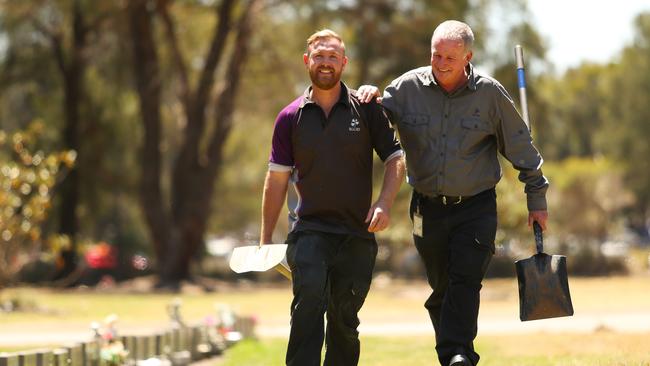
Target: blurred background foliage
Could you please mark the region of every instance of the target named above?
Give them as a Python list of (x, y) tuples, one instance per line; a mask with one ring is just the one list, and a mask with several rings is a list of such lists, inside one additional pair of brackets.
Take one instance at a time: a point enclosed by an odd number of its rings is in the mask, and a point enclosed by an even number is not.
[[(311, 0), (127, 0), (103, 2), (88, 0), (0, 1), (0, 136), (2, 140), (0, 220), (0, 284), (10, 284), (30, 253), (49, 252), (53, 261), (62, 261), (44, 280), (67, 278), (83, 269), (83, 251), (94, 243), (108, 243), (118, 249), (120, 266), (109, 273), (120, 279), (134, 267), (161, 272), (166, 254), (186, 245), (188, 238), (199, 238), (200, 245), (187, 254), (195, 275), (202, 273), (204, 260), (216, 253), (202, 243), (210, 238), (229, 238), (236, 245), (258, 241), (262, 187), (275, 115), (309, 84), (301, 59), (307, 35), (328, 26), (344, 36), (350, 61), (343, 78), (352, 88), (367, 83), (383, 86), (403, 72), (429, 63), (431, 31), (440, 21), (451, 18), (465, 20), (473, 27), (477, 41), (473, 64), (500, 80), (519, 104), (512, 46), (522, 43), (528, 67), (529, 101), (534, 140), (545, 158), (544, 171), (552, 183), (549, 193), (550, 226), (546, 234), (550, 252), (569, 254), (576, 274), (624, 273), (635, 251), (647, 250), (650, 209), (650, 123), (650, 13), (637, 15), (634, 42), (621, 45), (621, 52), (607, 64), (587, 63), (560, 73), (546, 57), (547, 45), (541, 31), (531, 24), (525, 0), (424, 1), (352, 0), (315, 1)], [(498, 186), (499, 206), (498, 254), (493, 263), (492, 275), (512, 275), (512, 260), (532, 253), (532, 236), (527, 228), (524, 191), (508, 161), (503, 161), (504, 177)], [(411, 276), (417, 263), (411, 243), (409, 219), (406, 214), (410, 191), (404, 183), (394, 207), (392, 228), (378, 236), (382, 246), (378, 269)], [(224, 65), (210, 69), (210, 54), (220, 27), (226, 25), (221, 53)], [(205, 75), (211, 78), (204, 108), (197, 109), (201, 122), (191, 113), (200, 101), (197, 86)], [(179, 181), (211, 188), (183, 194)], [(171, 240), (162, 247), (154, 233), (169, 228)], [(157, 114), (158, 134), (154, 141), (147, 120)], [(211, 135), (221, 137), (216, 155), (210, 155)], [(189, 272), (167, 273), (171, 281), (190, 278)], [(146, 46), (151, 52), (147, 59), (138, 59), (135, 49)], [(147, 41), (140, 30), (143, 23), (134, 19), (146, 19), (151, 36)], [(279, 223), (275, 241), (284, 240), (286, 220)], [(158, 213), (167, 218), (162, 226), (150, 218)], [(153, 146), (153, 155), (144, 155), (145, 146)], [(250, 22), (250, 32), (241, 32), (246, 21)], [(377, 162), (377, 185), (383, 169)], [(16, 138), (22, 141), (23, 150), (16, 150)], [(142, 199), (155, 190), (154, 201)], [(191, 131), (200, 136), (192, 146)], [(240, 49), (246, 49), (244, 58), (236, 58)]]
[(66, 151), (47, 153), (40, 149), (38, 140), (46, 125), (36, 120), (23, 130), (7, 135), (4, 131), (0, 131), (0, 198), (0, 270), (0, 282), (5, 283), (18, 273), (22, 267), (44, 252), (50, 252), (48, 247), (43, 245), (42, 225), (46, 222), (51, 206), (51, 201), (59, 182), (64, 178), (67, 171), (73, 167), (76, 156), (75, 151)]

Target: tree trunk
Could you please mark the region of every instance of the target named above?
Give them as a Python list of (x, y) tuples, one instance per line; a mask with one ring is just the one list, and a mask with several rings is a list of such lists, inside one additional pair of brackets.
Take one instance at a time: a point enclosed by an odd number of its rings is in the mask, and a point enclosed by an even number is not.
[[(83, 91), (83, 78), (86, 66), (83, 54), (86, 44), (86, 32), (83, 16), (79, 2), (75, 1), (73, 8), (73, 22), (72, 26), (73, 32), (72, 46), (68, 63), (66, 63), (63, 54), (63, 47), (60, 38), (53, 37), (52, 41), (57, 60), (64, 84), (64, 107), (65, 125), (63, 131), (63, 140), (65, 150), (74, 150), (79, 157), (81, 153), (80, 136), (81, 107)], [(72, 167), (61, 185), (60, 223), (59, 232), (68, 236), (71, 244), (69, 248), (63, 249), (60, 255), (63, 265), (59, 272), (55, 275), (55, 279), (64, 278), (74, 272), (77, 267), (76, 236), (78, 231), (77, 209), (80, 195), (80, 176), (78, 167)]]
[(164, 204), (161, 183), (162, 158), (160, 148), (162, 129), (160, 109), (161, 97), (161, 79), (158, 58), (153, 37), (152, 20), (153, 13), (147, 9), (148, 0), (132, 0), (129, 4), (130, 29), (133, 51), (133, 63), (136, 88), (139, 95), (140, 112), (144, 129), (144, 141), (140, 153), (141, 164), (140, 193), (141, 205), (149, 231), (162, 280), (168, 280), (164, 270), (165, 266), (164, 259), (169, 249), (174, 247), (176, 235), (172, 235), (175, 231)]
[[(193, 104), (188, 106), (188, 123), (183, 150), (187, 152), (179, 156), (174, 168), (174, 180), (173, 215), (181, 234), (183, 244), (179, 249), (179, 255), (170, 258), (170, 267), (179, 278), (184, 279), (190, 277), (190, 265), (193, 259), (197, 258), (203, 245), (206, 226), (211, 210), (211, 204), (215, 184), (220, 172), (224, 147), (231, 128), (236, 96), (241, 76), (241, 70), (247, 59), (251, 29), (251, 19), (259, 4), (258, 0), (248, 1), (235, 29), (236, 35), (225, 78), (225, 84), (217, 97), (215, 130), (209, 142), (207, 151), (201, 155), (198, 138), (205, 133), (205, 117), (209, 102), (207, 98), (200, 98), (204, 84), (200, 84)], [(212, 75), (222, 57), (214, 54), (223, 50), (224, 31), (228, 28), (223, 22), (229, 22), (229, 16), (223, 12), (230, 12), (233, 4), (225, 1), (219, 11), (220, 21), (213, 39), (213, 46), (207, 59), (217, 62), (211, 66), (208, 62), (206, 70)], [(214, 80), (210, 79), (210, 84), (214, 85)]]
[[(133, 45), (133, 59), (135, 76), (145, 134), (142, 156), (141, 201), (158, 260), (159, 286), (175, 287), (183, 280), (190, 279), (190, 266), (201, 250), (216, 180), (221, 166), (224, 144), (229, 134), (237, 89), (240, 81), (241, 70), (247, 58), (251, 27), (251, 15), (257, 8), (260, 0), (251, 0), (246, 3), (235, 27), (229, 25), (237, 0), (224, 0), (217, 9), (218, 23), (196, 88), (193, 92), (189, 86), (188, 70), (178, 47), (173, 21), (168, 11), (169, 0), (158, 0), (156, 4), (158, 12), (162, 18), (182, 86), (179, 98), (184, 107), (187, 120), (183, 143), (173, 168), (171, 195), (171, 210), (164, 205), (164, 196), (161, 188), (162, 162), (159, 146), (162, 137), (160, 108), (161, 104), (161, 80), (152, 20), (155, 11), (147, 6), (148, 0), (133, 0), (129, 3), (130, 29)], [(215, 73), (223, 59), (226, 40), (231, 32), (235, 32), (235, 38), (229, 60), (223, 88), (217, 98), (215, 132), (208, 142), (207, 152), (200, 150), (202, 136), (206, 133), (205, 120), (210, 103), (209, 93), (214, 89)]]

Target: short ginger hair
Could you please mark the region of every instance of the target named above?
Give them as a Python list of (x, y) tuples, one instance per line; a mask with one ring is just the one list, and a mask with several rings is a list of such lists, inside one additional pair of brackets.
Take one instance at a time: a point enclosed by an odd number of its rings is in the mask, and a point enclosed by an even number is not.
[(332, 38), (339, 41), (344, 52), (345, 52), (345, 45), (340, 35), (330, 29), (325, 29), (318, 31), (311, 35), (307, 40), (307, 54), (309, 54), (313, 45), (317, 42), (323, 40)]

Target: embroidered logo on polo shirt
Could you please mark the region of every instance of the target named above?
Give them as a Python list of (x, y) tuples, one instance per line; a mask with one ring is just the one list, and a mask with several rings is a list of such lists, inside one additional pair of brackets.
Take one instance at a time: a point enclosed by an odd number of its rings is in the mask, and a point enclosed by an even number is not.
[(359, 120), (357, 118), (353, 118), (349, 127), (349, 131), (354, 132), (359, 132), (360, 130), (359, 124), (360, 124)]

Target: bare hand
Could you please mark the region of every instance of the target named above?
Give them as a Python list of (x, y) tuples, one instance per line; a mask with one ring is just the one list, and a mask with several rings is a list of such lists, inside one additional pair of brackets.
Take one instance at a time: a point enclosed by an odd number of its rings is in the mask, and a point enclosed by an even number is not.
[(365, 221), (366, 223), (370, 222), (368, 228), (368, 232), (377, 232), (381, 231), (385, 229), (389, 226), (390, 222), (390, 218), (389, 209), (385, 208), (380, 203), (376, 203), (371, 206), (369, 210)]
[(543, 231), (545, 231), (547, 227), (548, 212), (545, 210), (540, 210), (536, 211), (530, 211), (529, 214), (528, 221), (528, 225), (530, 228), (535, 221), (539, 223)]
[(370, 85), (363, 85), (358, 88), (357, 93), (358, 98), (361, 103), (368, 103), (376, 98), (378, 103), (381, 103), (381, 94), (379, 90), (376, 86)]

